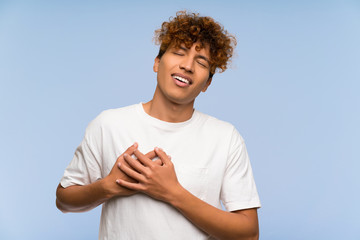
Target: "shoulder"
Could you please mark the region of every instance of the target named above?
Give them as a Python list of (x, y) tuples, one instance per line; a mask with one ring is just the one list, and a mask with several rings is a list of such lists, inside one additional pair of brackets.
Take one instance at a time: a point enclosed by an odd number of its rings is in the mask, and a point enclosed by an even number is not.
[(231, 132), (235, 130), (236, 132), (236, 129), (233, 124), (232, 124), (228, 122), (209, 115), (201, 112), (196, 111), (202, 124), (206, 127), (212, 128), (217, 130), (218, 131), (229, 131)]
[(131, 122), (134, 117), (136, 110), (137, 104), (114, 109), (110, 109), (102, 111), (97, 117), (90, 122), (88, 126), (86, 131), (93, 131), (93, 130), (110, 128), (113, 126), (123, 125), (124, 122)]
[(97, 120), (101, 122), (104, 122), (120, 118), (124, 118), (124, 117), (132, 115), (135, 111), (137, 106), (137, 104), (133, 105), (114, 109), (112, 109), (105, 110), (99, 114), (94, 120)]
[(218, 135), (222, 135), (222, 136), (231, 138), (236, 139), (241, 142), (243, 142), (244, 141), (242, 137), (234, 125), (228, 122), (209, 115), (204, 113), (198, 112), (197, 113), (199, 116), (200, 121), (203, 127), (212, 132), (213, 132)]
[(134, 104), (136, 105), (132, 105), (124, 107), (114, 109), (110, 109), (102, 111), (91, 123), (103, 125), (104, 124), (108, 124), (112, 122), (117, 122), (120, 120), (127, 119), (132, 117), (136, 110), (136, 106), (138, 105)]

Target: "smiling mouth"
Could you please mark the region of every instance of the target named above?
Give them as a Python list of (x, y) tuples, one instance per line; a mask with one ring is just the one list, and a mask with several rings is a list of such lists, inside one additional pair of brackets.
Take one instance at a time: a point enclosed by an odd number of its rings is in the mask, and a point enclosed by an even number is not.
[(176, 75), (174, 76), (173, 77), (173, 78), (181, 82), (189, 85), (190, 83), (190, 81), (182, 77)]

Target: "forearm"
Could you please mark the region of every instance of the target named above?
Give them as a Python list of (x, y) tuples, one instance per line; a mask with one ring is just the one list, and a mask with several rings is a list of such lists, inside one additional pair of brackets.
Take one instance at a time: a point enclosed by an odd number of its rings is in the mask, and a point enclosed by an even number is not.
[[(130, 178), (119, 170), (118, 166), (122, 161), (124, 165), (128, 165), (124, 162), (122, 153), (117, 159), (113, 167), (108, 175), (104, 178), (93, 183), (86, 185), (76, 185), (64, 188), (59, 184), (56, 194), (57, 198), (56, 200), (56, 204), (59, 210), (63, 212), (81, 212), (90, 210), (95, 207), (112, 198), (116, 196), (128, 196), (136, 193), (136, 191), (132, 190), (119, 186), (116, 182), (117, 179), (121, 179), (126, 180), (130, 182), (134, 182), (136, 181)], [(131, 155), (137, 147), (137, 142), (131, 146), (124, 152)], [(156, 156), (154, 151), (151, 151), (146, 154), (146, 156), (152, 159)], [(161, 161), (154, 161), (159, 165), (161, 164)]]
[(162, 161), (163, 165), (156, 165), (149, 159), (138, 151), (134, 151), (136, 159), (128, 155), (124, 155), (125, 162), (129, 163), (129, 167), (123, 164), (118, 167), (128, 176), (137, 181), (132, 183), (125, 180), (121, 180), (117, 181), (119, 185), (137, 191), (141, 191), (154, 198), (168, 203), (177, 209), (196, 226), (214, 237), (221, 239), (245, 239), (252, 240), (258, 238), (258, 222), (256, 209), (251, 209), (233, 212), (226, 212), (221, 210), (206, 203), (193, 195), (181, 186), (176, 177), (174, 166), (169, 157), (163, 150), (155, 147), (155, 152)]
[(82, 212), (90, 210), (101, 204), (113, 196), (104, 187), (105, 183), (103, 179), (88, 185), (77, 185), (71, 186), (64, 188), (59, 184), (56, 194), (57, 199), (56, 200), (56, 204), (57, 208), (63, 212)]
[(169, 202), (172, 205), (176, 208), (195, 225), (209, 234), (219, 239), (225, 240), (226, 239), (258, 239), (258, 222), (256, 209), (252, 209), (234, 212), (227, 212), (212, 206), (199, 199), (183, 188), (181, 187)]

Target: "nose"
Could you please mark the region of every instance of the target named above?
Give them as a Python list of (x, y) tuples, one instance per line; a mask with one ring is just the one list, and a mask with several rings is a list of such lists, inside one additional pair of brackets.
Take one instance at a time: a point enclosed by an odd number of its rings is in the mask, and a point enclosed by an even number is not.
[(194, 68), (193, 64), (194, 66), (194, 60), (189, 56), (185, 56), (180, 63), (179, 67), (187, 72), (193, 73), (194, 69), (192, 68)]

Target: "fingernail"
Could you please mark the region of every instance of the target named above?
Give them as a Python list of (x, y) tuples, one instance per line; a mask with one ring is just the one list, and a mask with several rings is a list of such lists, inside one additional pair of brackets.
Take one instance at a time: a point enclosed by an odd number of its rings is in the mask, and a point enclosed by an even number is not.
[(120, 181), (119, 178), (118, 180), (117, 178), (116, 183), (118, 183), (119, 185)]
[(125, 152), (123, 156), (126, 157), (129, 155), (126, 153)]
[(138, 143), (136, 142), (132, 145), (135, 147), (139, 146), (138, 145)]
[(122, 163), (118, 163), (118, 167), (120, 168), (121, 164)]

